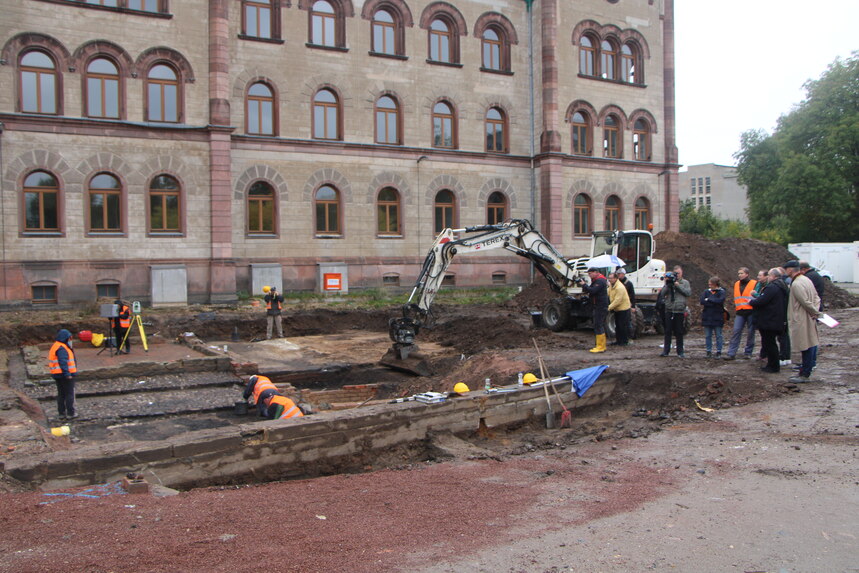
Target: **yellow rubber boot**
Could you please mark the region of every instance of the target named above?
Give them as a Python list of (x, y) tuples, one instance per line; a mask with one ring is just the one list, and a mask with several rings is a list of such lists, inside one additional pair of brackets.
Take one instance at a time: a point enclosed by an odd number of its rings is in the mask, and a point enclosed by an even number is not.
[(597, 334), (596, 337), (596, 346), (589, 351), (595, 353), (600, 353), (606, 351), (606, 334)]

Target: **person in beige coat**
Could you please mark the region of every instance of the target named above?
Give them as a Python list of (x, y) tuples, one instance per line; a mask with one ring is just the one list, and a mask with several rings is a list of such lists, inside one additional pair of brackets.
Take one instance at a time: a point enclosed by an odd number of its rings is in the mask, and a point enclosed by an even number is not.
[(609, 303), (608, 312), (614, 312), (616, 332), (616, 341), (611, 344), (625, 347), (629, 345), (629, 334), (628, 329), (630, 322), (630, 310), (631, 306), (629, 296), (626, 287), (619, 279), (617, 273), (612, 273), (608, 276), (609, 286)]
[(819, 340), (817, 325), (817, 319), (821, 316), (820, 307), (820, 299), (811, 280), (804, 276), (800, 271), (798, 261), (792, 260), (785, 263), (784, 267), (791, 280), (788, 309), (788, 323), (792, 348), (801, 351), (802, 357), (802, 362), (797, 376), (791, 377), (788, 381), (796, 383), (807, 382), (816, 363)]

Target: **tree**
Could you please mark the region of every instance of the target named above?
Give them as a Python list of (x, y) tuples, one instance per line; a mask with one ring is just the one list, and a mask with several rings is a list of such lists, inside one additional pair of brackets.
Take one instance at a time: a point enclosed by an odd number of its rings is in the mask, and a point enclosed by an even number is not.
[(851, 241), (859, 237), (859, 51), (846, 60), (836, 59), (819, 79), (805, 83), (806, 98), (789, 113), (780, 117), (775, 131), (771, 136), (760, 130), (742, 133), (740, 150), (735, 155), (740, 183), (748, 188), (750, 224), (756, 235), (767, 233), (785, 237), (789, 241)]

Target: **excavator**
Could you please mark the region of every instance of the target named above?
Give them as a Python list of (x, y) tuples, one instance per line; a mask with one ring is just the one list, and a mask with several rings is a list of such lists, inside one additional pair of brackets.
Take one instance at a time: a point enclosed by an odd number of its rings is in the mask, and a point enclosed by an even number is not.
[[(456, 256), (502, 248), (530, 260), (559, 296), (549, 301), (542, 311), (541, 320), (545, 327), (555, 332), (578, 326), (592, 319), (592, 309), (588, 297), (583, 295), (581, 286), (587, 282), (587, 270), (600, 255), (612, 255), (623, 260), (628, 279), (632, 281), (636, 291), (637, 307), (633, 317), (633, 335), (640, 335), (647, 324), (653, 324), (658, 330), (661, 325), (656, 308), (657, 296), (663, 285), (665, 262), (653, 258), (654, 240), (649, 230), (595, 232), (592, 236), (590, 256), (567, 260), (527, 219), (512, 219), (498, 224), (467, 227), (460, 229), (445, 229), (437, 236), (428, 253), (409, 298), (402, 308), (402, 315), (389, 320), (389, 335), (393, 343), (380, 363), (391, 368), (419, 375), (429, 375), (428, 366), (415, 341), (420, 330), (431, 326), (433, 319), (431, 308), (448, 268)], [(607, 323), (608, 335), (614, 336), (614, 317), (610, 313)], [(604, 266), (605, 274), (614, 270), (614, 266)]]

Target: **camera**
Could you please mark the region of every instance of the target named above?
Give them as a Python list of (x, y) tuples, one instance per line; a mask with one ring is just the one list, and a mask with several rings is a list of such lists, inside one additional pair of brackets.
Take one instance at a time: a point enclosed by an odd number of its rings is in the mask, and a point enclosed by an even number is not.
[(672, 272), (673, 271), (670, 271), (666, 272), (663, 278), (666, 284), (671, 284), (675, 283), (677, 277), (676, 273)]
[(581, 286), (585, 284), (585, 280), (583, 278), (579, 277), (577, 277), (574, 281), (576, 285)]

